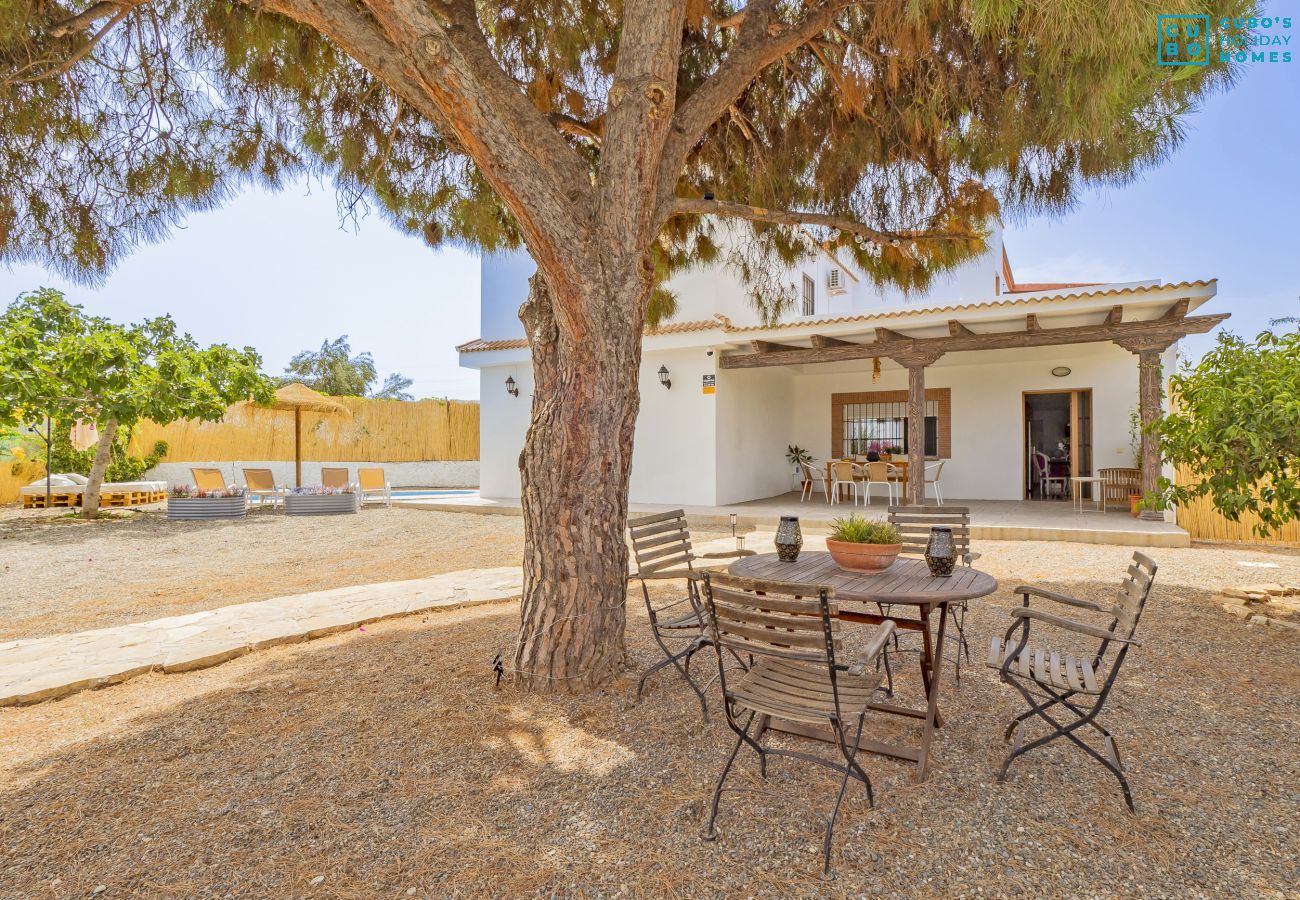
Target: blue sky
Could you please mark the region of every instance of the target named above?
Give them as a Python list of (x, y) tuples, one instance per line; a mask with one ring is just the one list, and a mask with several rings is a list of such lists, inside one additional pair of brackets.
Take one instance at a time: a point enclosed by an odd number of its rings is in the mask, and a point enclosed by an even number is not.
[[(478, 397), (477, 373), (459, 368), (453, 346), (478, 335), (478, 259), (459, 250), (431, 251), (419, 241), (398, 234), (375, 215), (354, 227), (340, 225), (331, 188), (304, 183), (274, 195), (251, 189), (219, 210), (193, 217), (166, 241), (139, 249), (96, 289), (69, 283), (36, 266), (0, 268), (0, 302), (39, 285), (57, 286), (95, 313), (126, 321), (170, 312), (198, 341), (254, 345), (263, 355), (269, 372), (279, 372), (295, 352), (348, 333), (355, 351), (372, 351), (381, 375), (398, 370), (413, 378), (416, 396)], [(1017, 280), (1117, 281), (1156, 278), (1173, 281), (1218, 277), (1219, 293), (1211, 308), (1231, 312), (1230, 329), (1251, 336), (1272, 318), (1300, 314), (1300, 58), (1290, 64), (1249, 63), (1237, 87), (1210, 100), (1186, 122), (1187, 139), (1171, 160), (1127, 186), (1090, 191), (1075, 210), (1062, 217), (1010, 223), (1005, 241)], [(1199, 356), (1212, 338), (1191, 338), (1185, 349)]]

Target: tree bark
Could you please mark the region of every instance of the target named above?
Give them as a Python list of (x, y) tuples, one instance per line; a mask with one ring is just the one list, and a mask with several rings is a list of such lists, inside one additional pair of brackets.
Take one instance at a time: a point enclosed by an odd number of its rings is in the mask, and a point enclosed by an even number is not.
[(118, 425), (117, 419), (109, 419), (100, 433), (95, 456), (88, 478), (83, 497), (82, 518), (89, 520), (96, 519), (99, 510), (101, 488), (107, 467), (111, 460), (111, 452)]
[[(576, 336), (556, 318), (556, 298), (541, 271), (530, 282), (530, 296), (520, 311), (532, 349), (534, 388), (531, 423), (520, 461), (525, 540), (520, 634), (514, 657), (515, 680), (525, 689), (579, 693), (608, 683), (626, 667), (624, 628), (628, 559), (624, 535), (634, 427), (639, 405), (638, 372), (641, 356), (641, 329), (628, 326), (629, 311), (644, 311), (651, 287), (643, 274), (606, 286), (611, 293), (602, 304), (583, 304), (593, 313), (587, 327)], [(589, 273), (593, 286), (606, 282), (598, 273)]]
[(907, 432), (908, 440), (908, 468), (906, 488), (906, 504), (919, 506), (925, 504), (924, 476), (925, 394), (923, 365), (911, 365), (906, 368), (909, 376)]

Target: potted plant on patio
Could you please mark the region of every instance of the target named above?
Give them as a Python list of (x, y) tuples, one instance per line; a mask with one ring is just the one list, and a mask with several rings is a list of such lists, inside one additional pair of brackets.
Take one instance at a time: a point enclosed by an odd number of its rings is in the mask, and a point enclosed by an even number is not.
[(244, 487), (232, 487), (217, 491), (202, 491), (190, 485), (181, 485), (172, 488), (167, 497), (167, 514), (169, 519), (188, 520), (227, 519), (243, 518), (247, 511), (247, 497)]
[(286, 515), (336, 515), (357, 513), (360, 507), (359, 495), (354, 486), (350, 485), (345, 488), (317, 486), (295, 488), (285, 496), (284, 511)]
[(840, 568), (852, 572), (878, 572), (887, 569), (895, 560), (902, 550), (901, 534), (894, 524), (869, 520), (858, 513), (833, 520), (833, 532), (826, 538), (826, 546), (833, 559)]
[(796, 445), (788, 445), (785, 457), (789, 463), (793, 466), (795, 474), (799, 477), (801, 490), (807, 490), (808, 482), (804, 466), (811, 466), (815, 460), (808, 451)]

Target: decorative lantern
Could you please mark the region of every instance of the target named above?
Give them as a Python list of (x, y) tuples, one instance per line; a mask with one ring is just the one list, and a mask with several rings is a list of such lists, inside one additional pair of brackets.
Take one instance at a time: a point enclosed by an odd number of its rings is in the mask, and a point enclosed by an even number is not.
[(951, 576), (956, 560), (955, 548), (953, 543), (951, 527), (931, 527), (929, 542), (926, 549), (925, 558), (931, 575), (935, 577), (946, 577)]
[(780, 560), (784, 562), (793, 562), (797, 560), (803, 542), (798, 517), (794, 516), (782, 516), (775, 537), (774, 543)]

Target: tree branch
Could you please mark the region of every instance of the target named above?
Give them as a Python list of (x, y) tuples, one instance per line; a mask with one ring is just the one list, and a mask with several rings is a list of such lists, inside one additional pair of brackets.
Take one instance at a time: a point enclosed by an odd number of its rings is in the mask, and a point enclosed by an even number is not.
[(873, 228), (855, 220), (828, 214), (809, 211), (775, 210), (733, 202), (679, 197), (670, 205), (668, 215), (710, 215), (743, 219), (771, 224), (796, 225), (819, 225), (837, 229), (846, 233), (858, 235), (878, 243), (888, 243), (905, 240), (967, 240), (978, 235), (966, 233), (934, 232), (920, 230), (886, 231)]
[(112, 17), (120, 11), (129, 11), (147, 0), (103, 0), (92, 5), (81, 13), (56, 23), (48, 29), (47, 33), (53, 37), (62, 38), (87, 28), (102, 19)]
[(680, 105), (674, 117), (669, 140), (664, 153), (660, 177), (661, 190), (670, 196), (691, 149), (766, 67), (794, 51), (827, 29), (840, 11), (864, 0), (822, 0), (795, 23), (786, 26), (775, 17), (779, 0), (752, 0), (745, 8), (735, 48), (717, 70)]

